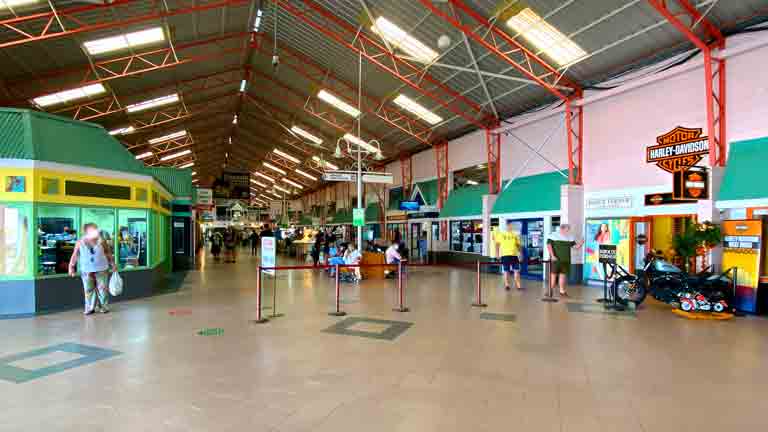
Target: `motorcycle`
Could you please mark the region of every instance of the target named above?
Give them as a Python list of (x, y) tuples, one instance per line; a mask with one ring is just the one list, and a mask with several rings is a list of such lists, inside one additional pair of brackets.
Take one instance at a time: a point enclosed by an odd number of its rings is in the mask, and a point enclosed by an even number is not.
[[(651, 252), (644, 258), (644, 268), (633, 275), (617, 265), (617, 276), (613, 282), (612, 288), (617, 301), (625, 306), (631, 302), (638, 306), (643, 302), (648, 294), (662, 302), (682, 307), (696, 306), (700, 305), (690, 300), (702, 296), (710, 305), (712, 309), (704, 309), (700, 307), (695, 307), (691, 310), (713, 310), (722, 306), (724, 310), (729, 302), (729, 295), (732, 290), (732, 282), (726, 273), (719, 274), (710, 272), (706, 270), (694, 275), (690, 275), (668, 261), (658, 252)], [(705, 302), (699, 304), (705, 307)]]

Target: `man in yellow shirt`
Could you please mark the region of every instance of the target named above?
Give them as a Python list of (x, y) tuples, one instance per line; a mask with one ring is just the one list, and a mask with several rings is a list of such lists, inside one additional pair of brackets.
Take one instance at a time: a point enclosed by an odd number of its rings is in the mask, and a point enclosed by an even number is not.
[(496, 256), (500, 258), (502, 266), (505, 288), (508, 292), (510, 290), (509, 273), (513, 271), (515, 285), (518, 290), (523, 290), (520, 279), (520, 256), (521, 240), (520, 236), (514, 229), (514, 222), (508, 221), (506, 227), (506, 231), (497, 231), (494, 239), (496, 246)]

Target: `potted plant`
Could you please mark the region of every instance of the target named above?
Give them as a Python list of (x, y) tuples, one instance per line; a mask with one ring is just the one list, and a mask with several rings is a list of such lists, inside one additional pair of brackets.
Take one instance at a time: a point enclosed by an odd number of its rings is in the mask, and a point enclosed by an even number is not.
[(686, 219), (683, 228), (681, 232), (673, 236), (672, 243), (673, 247), (678, 255), (682, 258), (685, 272), (690, 272), (692, 260), (698, 255), (704, 256), (711, 249), (718, 245), (721, 240), (721, 232), (719, 226), (715, 225), (710, 222), (706, 222), (699, 224), (694, 223)]

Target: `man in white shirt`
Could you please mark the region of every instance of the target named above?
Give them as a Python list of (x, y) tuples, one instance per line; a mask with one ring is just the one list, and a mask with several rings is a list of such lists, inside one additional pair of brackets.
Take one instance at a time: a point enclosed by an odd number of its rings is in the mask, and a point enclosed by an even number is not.
[[(397, 242), (393, 242), (385, 252), (385, 258), (386, 264), (398, 264), (402, 259), (402, 258), (399, 252), (399, 245)], [(398, 273), (395, 271), (389, 271), (386, 276), (388, 279), (393, 277)]]

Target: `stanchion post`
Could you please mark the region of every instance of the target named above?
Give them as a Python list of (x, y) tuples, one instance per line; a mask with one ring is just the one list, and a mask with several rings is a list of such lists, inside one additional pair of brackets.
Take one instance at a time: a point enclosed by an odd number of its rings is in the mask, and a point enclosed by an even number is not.
[(335, 316), (343, 316), (347, 313), (341, 310), (341, 300), (340, 277), (339, 265), (335, 263), (334, 271), (335, 269), (335, 310), (328, 315)]
[(405, 295), (403, 285), (403, 262), (399, 260), (398, 265), (398, 278), (397, 282), (398, 290), (398, 307), (394, 308), (393, 311), (402, 312), (408, 312), (409, 310), (405, 305)]
[(608, 282), (607, 267), (607, 263), (603, 262), (602, 264), (603, 272), (603, 283), (604, 293), (603, 297), (596, 300), (596, 302), (601, 303), (607, 303), (611, 301), (609, 297), (608, 290)]
[(275, 272), (273, 276), (273, 299), (272, 312), (269, 316), (270, 318), (274, 318), (281, 317), (284, 315), (282, 314), (277, 313), (276, 307), (277, 301), (276, 303), (277, 289), (277, 273), (275, 269)]
[(550, 268), (551, 264), (549, 260), (544, 261), (544, 273), (545, 295), (541, 300), (541, 301), (553, 303), (558, 302), (558, 298), (554, 298), (552, 285), (551, 280), (551, 270)]
[(477, 260), (476, 267), (476, 289), (475, 302), (471, 306), (478, 307), (487, 307), (487, 304), (483, 303), (482, 300), (481, 274), (481, 262)]
[(268, 319), (264, 318), (262, 314), (262, 267), (258, 265), (256, 281), (257, 300), (256, 309), (257, 307), (256, 319), (252, 321), (255, 323), (264, 323), (268, 322)]

